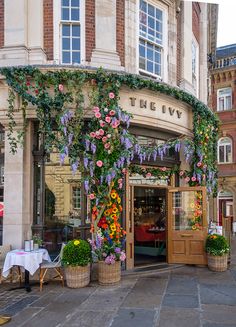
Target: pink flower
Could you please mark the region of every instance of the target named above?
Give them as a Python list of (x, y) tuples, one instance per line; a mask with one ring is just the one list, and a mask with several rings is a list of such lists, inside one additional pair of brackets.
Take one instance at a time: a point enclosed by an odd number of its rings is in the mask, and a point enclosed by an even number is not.
[(107, 138), (111, 138), (111, 134), (107, 134)]
[(111, 122), (111, 118), (108, 116), (106, 116), (105, 119), (106, 122), (109, 123)]
[(103, 162), (100, 160), (99, 159), (96, 163), (97, 166), (101, 168), (103, 166)]
[(109, 98), (112, 99), (116, 98), (115, 97), (115, 94), (112, 92), (109, 93)]
[(99, 112), (95, 112), (95, 117), (99, 119), (100, 117), (101, 119), (101, 113)]
[(102, 139), (102, 142), (106, 143), (105, 142), (107, 141), (107, 137), (105, 135)]
[(99, 107), (95, 106), (93, 109), (93, 113), (94, 111), (95, 113), (100, 111)]
[(104, 112), (108, 113), (106, 112), (108, 112), (108, 108), (104, 108)]
[(95, 198), (95, 197), (94, 193), (91, 193), (89, 196), (90, 200), (96, 199)]
[(105, 126), (105, 122), (101, 120), (100, 120), (99, 124), (100, 122), (100, 127), (104, 127)]
[(196, 181), (196, 177), (193, 176), (191, 179), (191, 181), (195, 182)]
[(98, 131), (95, 132), (96, 136), (100, 136), (100, 132)]
[(58, 86), (58, 90), (61, 92), (63, 92), (64, 88), (63, 84), (59, 84)]
[(123, 184), (121, 183), (119, 183), (118, 186), (119, 189), (122, 189)]
[(167, 168), (166, 167), (162, 167), (161, 169), (164, 173), (165, 172)]
[(207, 164), (204, 164), (203, 169), (206, 169), (207, 168)]
[(112, 123), (112, 128), (114, 128), (114, 129), (118, 127), (120, 123), (119, 121), (114, 121), (116, 122)]
[(99, 132), (100, 136), (103, 136), (105, 132), (104, 131), (103, 129), (99, 129)]
[(201, 167), (202, 163), (200, 162), (198, 162), (197, 165), (197, 167)]
[(96, 133), (95, 132), (91, 132), (90, 135), (93, 139), (96, 135)]
[(115, 115), (115, 111), (113, 110), (112, 110), (109, 112), (110, 116), (114, 116)]
[(126, 259), (126, 255), (122, 250), (120, 257), (120, 261), (124, 261)]
[(146, 175), (147, 179), (149, 177), (151, 177), (151, 175), (152, 175), (149, 171)]
[(110, 147), (110, 143), (109, 142), (104, 145), (105, 149), (109, 149)]
[(123, 183), (121, 182), (123, 181), (121, 177), (119, 180), (118, 178), (118, 183)]
[(187, 176), (185, 179), (186, 182), (189, 182), (190, 180), (189, 176), (188, 178)]
[(184, 171), (180, 171), (179, 174), (181, 176), (185, 175), (184, 174)]

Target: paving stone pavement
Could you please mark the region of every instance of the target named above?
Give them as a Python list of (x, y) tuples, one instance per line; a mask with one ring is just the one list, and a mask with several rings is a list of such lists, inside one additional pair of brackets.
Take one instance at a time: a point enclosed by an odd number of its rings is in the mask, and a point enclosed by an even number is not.
[(135, 275), (124, 274), (120, 284), (116, 286), (104, 287), (100, 286), (94, 281), (87, 288), (77, 289), (62, 288), (60, 283), (51, 282), (43, 287), (43, 292), (39, 292), (39, 287), (35, 285), (30, 293), (20, 290), (9, 291), (10, 284), (4, 283), (0, 286), (0, 314), (8, 314), (12, 316), (12, 321), (5, 326), (10, 327), (92, 327), (232, 327), (236, 327), (236, 240), (234, 238), (230, 269), (225, 272), (218, 273), (209, 271), (206, 267), (184, 266), (177, 268)]

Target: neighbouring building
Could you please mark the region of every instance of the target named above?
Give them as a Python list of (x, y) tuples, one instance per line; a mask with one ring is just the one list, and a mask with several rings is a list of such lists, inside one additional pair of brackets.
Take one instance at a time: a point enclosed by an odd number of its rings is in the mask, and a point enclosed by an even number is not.
[(220, 121), (220, 133), (218, 143), (218, 159), (219, 181), (219, 189), (217, 201), (215, 204), (215, 218), (220, 225), (224, 224), (224, 218), (229, 217), (234, 220), (236, 216), (236, 209), (235, 205), (236, 197), (236, 118), (236, 44), (221, 46), (217, 48), (211, 71), (210, 105), (215, 113), (217, 114)]
[[(208, 56), (215, 53), (218, 6), (211, 4), (174, 0), (0, 0), (0, 66), (35, 65), (44, 71), (63, 69), (95, 69), (100, 67), (125, 74), (138, 74), (141, 78), (182, 90), (207, 104), (208, 100)], [(82, 187), (80, 174), (71, 175), (69, 164), (61, 167), (57, 153), (52, 153), (45, 158), (43, 147), (43, 140), (39, 138), (37, 118), (33, 113), (28, 118), (28, 125), (25, 146), (14, 155), (9, 153), (9, 141), (6, 136), (8, 129), (8, 120), (6, 116), (8, 89), (5, 79), (1, 76), (0, 85), (0, 202), (4, 202), (4, 216), (0, 218), (0, 226), (3, 226), (3, 243), (10, 243), (15, 247), (22, 246), (24, 239), (31, 238), (32, 232), (40, 232), (43, 236), (45, 245), (51, 253), (56, 252), (61, 242), (72, 238), (89, 236), (90, 220), (88, 213), (90, 208)], [(179, 186), (188, 186), (175, 175), (170, 181), (149, 179), (137, 174), (130, 177), (126, 182), (126, 208), (123, 223), (127, 231), (126, 250), (127, 254), (126, 269), (132, 269), (135, 265), (156, 263), (162, 255), (162, 261), (192, 263), (205, 263), (203, 246), (207, 223), (206, 211), (202, 214), (204, 229), (192, 238), (181, 238), (181, 226), (188, 226), (189, 203), (194, 200), (194, 191), (181, 191)], [(141, 144), (154, 145), (182, 135), (191, 137), (193, 130), (193, 108), (189, 103), (176, 99), (173, 95), (144, 89), (131, 89), (125, 85), (120, 92), (120, 106), (133, 114), (131, 130)], [(170, 153), (163, 161), (157, 160), (153, 165), (170, 169), (176, 164), (184, 170), (186, 166), (183, 154), (177, 156)], [(233, 65), (231, 73), (231, 67), (217, 69), (215, 79), (217, 83), (224, 77), (223, 89), (233, 87)], [(155, 224), (158, 213), (162, 213), (163, 231), (162, 240), (157, 238), (151, 228)], [(223, 135), (222, 144), (226, 148), (225, 138), (229, 136), (233, 145), (232, 115), (230, 122)], [(167, 202), (168, 188), (175, 186)], [(227, 100), (226, 93), (222, 93), (222, 97)], [(235, 115), (232, 110), (226, 114)], [(184, 222), (180, 226), (180, 218)], [(22, 105), (18, 102), (16, 108)]]

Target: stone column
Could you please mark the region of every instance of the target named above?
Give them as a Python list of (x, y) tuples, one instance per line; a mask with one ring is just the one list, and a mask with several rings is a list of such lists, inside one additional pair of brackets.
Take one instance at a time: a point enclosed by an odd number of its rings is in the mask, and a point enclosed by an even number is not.
[(91, 65), (97, 67), (101, 66), (105, 68), (111, 69), (120, 70), (121, 66), (120, 58), (116, 50), (116, 0), (96, 0), (95, 5), (95, 48), (92, 53), (91, 61)]
[(46, 58), (43, 49), (43, 0), (5, 0), (4, 7), (4, 46), (0, 51), (0, 65), (10, 66), (15, 65), (40, 64), (44, 63)]
[[(31, 229), (33, 213), (33, 203), (32, 180), (32, 127), (30, 123), (28, 127), (24, 148), (19, 147), (17, 153), (13, 155), (10, 152), (10, 148), (8, 138), (6, 137), (5, 141), (4, 186), (4, 208), (3, 231), (3, 244), (11, 244), (15, 248), (22, 248), (24, 239), (29, 239), (31, 236)], [(5, 134), (7, 135), (7, 129)]]
[(125, 67), (127, 72), (133, 74), (138, 74), (137, 59), (137, 36), (138, 30), (137, 17), (137, 9), (136, 0), (126, 0), (125, 3)]
[(207, 81), (208, 74), (207, 65), (207, 36), (208, 38), (207, 31), (206, 33), (208, 27), (207, 24), (207, 8), (208, 4), (206, 3), (200, 3), (201, 7), (200, 22), (200, 34), (199, 55), (199, 70), (200, 74), (199, 81), (199, 99), (206, 104), (207, 104), (207, 86), (208, 88)]

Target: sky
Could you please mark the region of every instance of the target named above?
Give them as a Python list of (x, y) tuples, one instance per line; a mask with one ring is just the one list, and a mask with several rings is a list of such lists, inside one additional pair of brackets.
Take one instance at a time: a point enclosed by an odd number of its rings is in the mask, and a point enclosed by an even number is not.
[[(198, 2), (202, 2), (217, 3), (219, 4), (218, 27), (217, 40), (217, 47), (236, 43), (236, 0), (198, 0)], [(192, 1), (190, 0), (183, 0), (186, 1)]]

